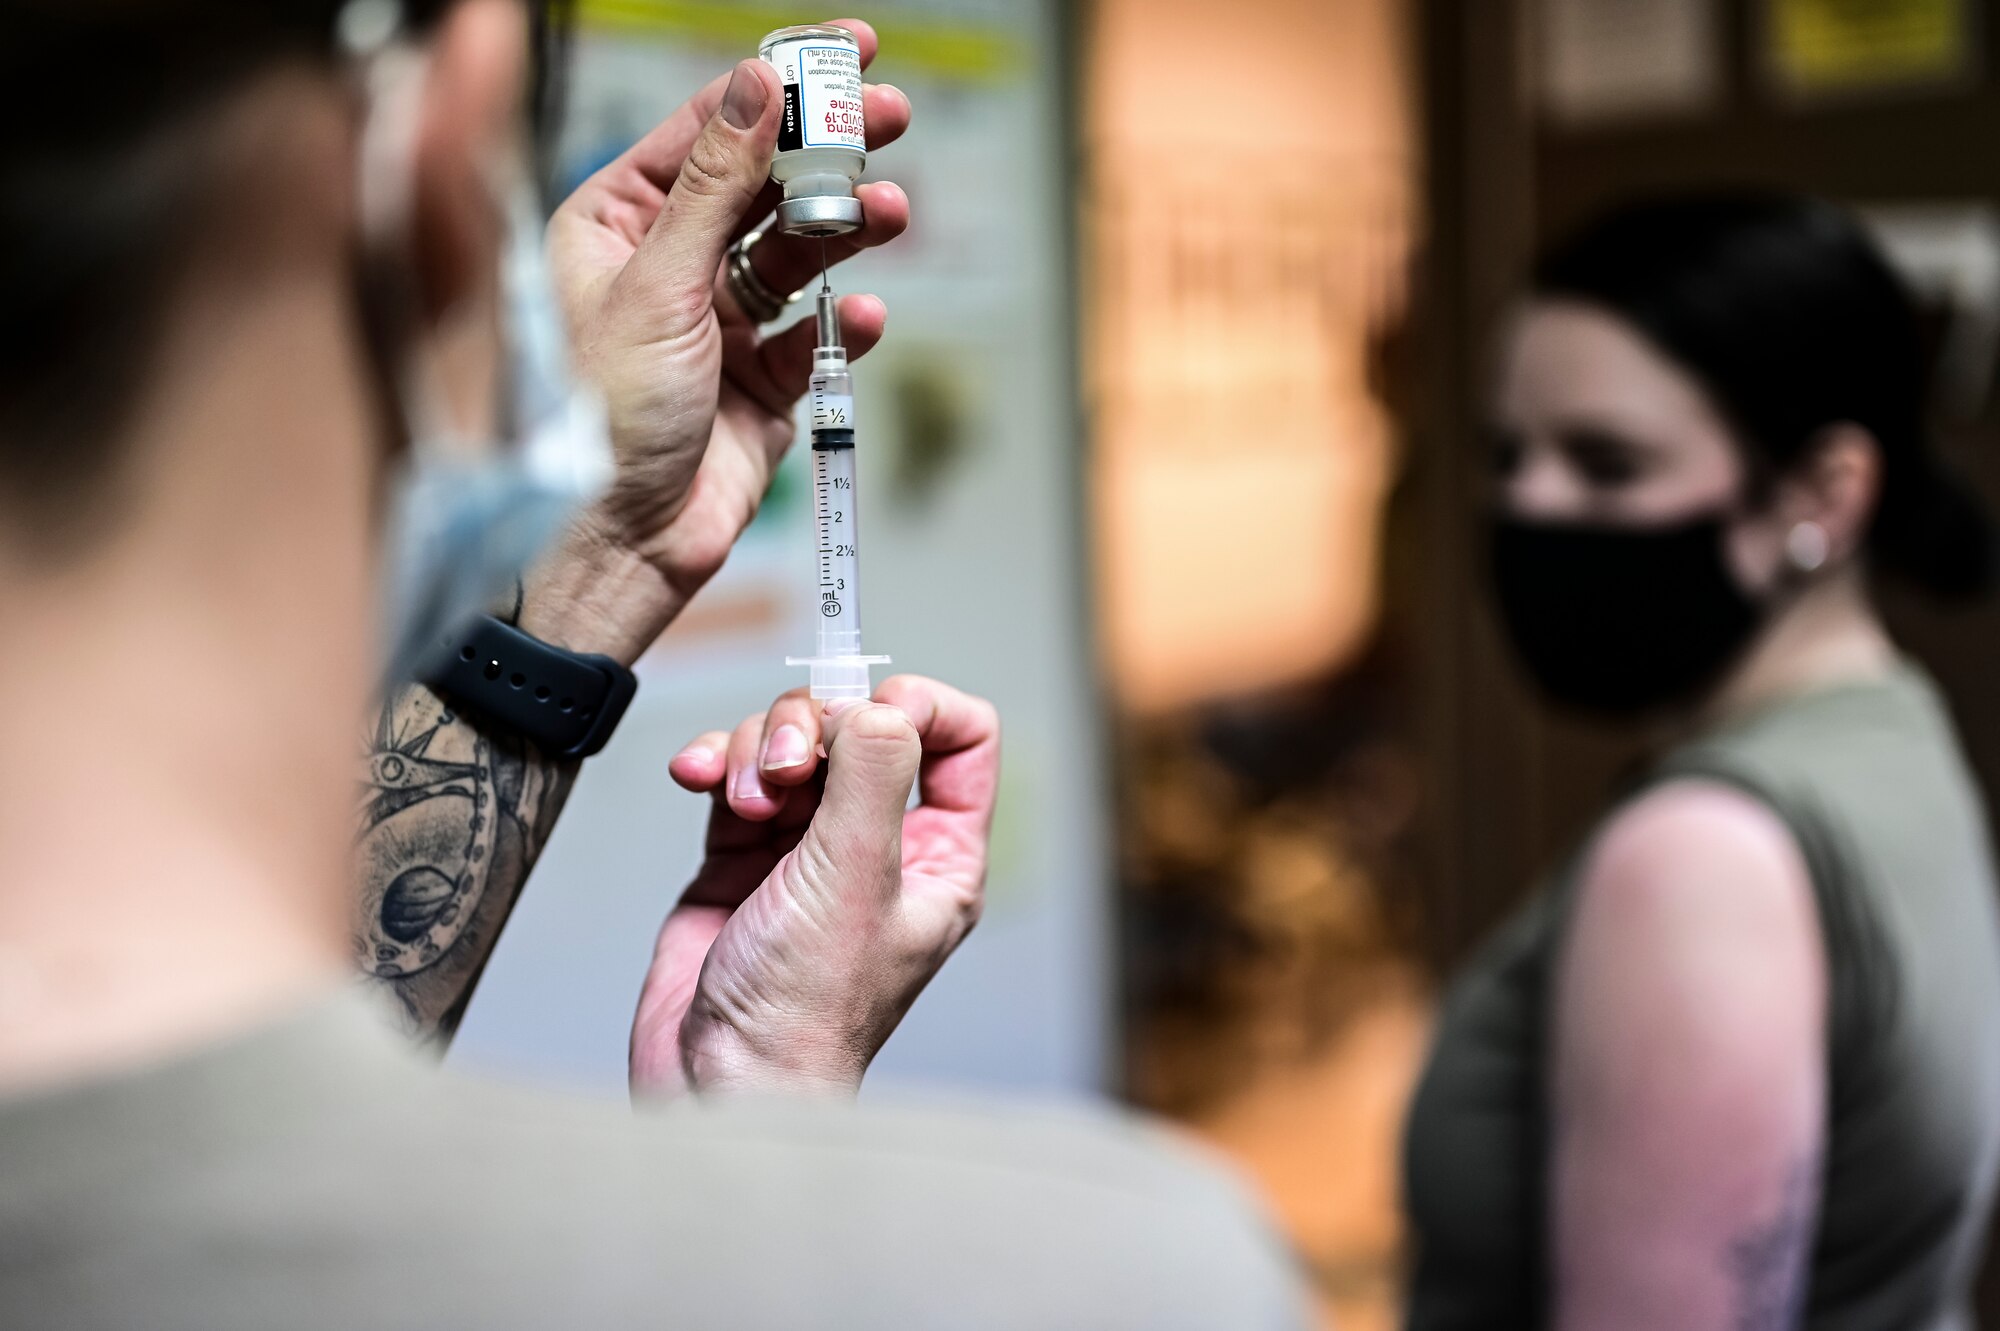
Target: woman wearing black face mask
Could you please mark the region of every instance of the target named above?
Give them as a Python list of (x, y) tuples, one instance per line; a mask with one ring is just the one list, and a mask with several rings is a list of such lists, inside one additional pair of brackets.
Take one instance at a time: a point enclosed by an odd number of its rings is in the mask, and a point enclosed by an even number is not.
[(1897, 573), (1947, 597), (1982, 591), (1990, 569), (1984, 520), (1925, 450), (1923, 358), (1908, 298), (1855, 223), (1829, 206), (1789, 198), (1733, 195), (1646, 206), (1602, 221), (1549, 256), (1509, 337), (1497, 405), (1498, 477), (1490, 556), (1502, 619), (1526, 669), (1554, 704), (1657, 724), (1680, 737), (1613, 806), (1539, 895), (1454, 986), (1408, 1127), (1409, 1195), (1420, 1247), (1409, 1323), (1416, 1328), (1948, 1328), (1964, 1326), (2000, 1148), (2000, 929), (1982, 804), (1937, 693), (1887, 637), (1869, 597), (1870, 572)]

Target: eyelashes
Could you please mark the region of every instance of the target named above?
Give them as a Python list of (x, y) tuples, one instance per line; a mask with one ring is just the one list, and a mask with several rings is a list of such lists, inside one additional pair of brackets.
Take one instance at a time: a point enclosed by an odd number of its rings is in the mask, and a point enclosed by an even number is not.
[(1558, 445), (1579, 474), (1595, 486), (1614, 488), (1631, 484), (1646, 475), (1650, 453), (1641, 446), (1608, 433), (1593, 431), (1578, 431), (1559, 437)]
[[(1558, 431), (1547, 446), (1553, 449), (1562, 463), (1586, 484), (1597, 489), (1619, 489), (1636, 483), (1653, 470), (1657, 462), (1657, 450), (1608, 431), (1587, 427)], [(1493, 479), (1504, 483), (1517, 475), (1526, 461), (1531, 446), (1519, 432), (1496, 428), (1486, 431), (1486, 453)]]

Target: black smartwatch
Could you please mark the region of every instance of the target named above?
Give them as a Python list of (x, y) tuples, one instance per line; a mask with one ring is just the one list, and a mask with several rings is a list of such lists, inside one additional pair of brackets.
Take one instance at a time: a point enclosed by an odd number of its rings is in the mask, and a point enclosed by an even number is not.
[(448, 637), (421, 673), (422, 680), (471, 717), (530, 740), (546, 758), (577, 761), (602, 750), (637, 690), (634, 673), (609, 657), (568, 651), (545, 643), (495, 617), (482, 614)]

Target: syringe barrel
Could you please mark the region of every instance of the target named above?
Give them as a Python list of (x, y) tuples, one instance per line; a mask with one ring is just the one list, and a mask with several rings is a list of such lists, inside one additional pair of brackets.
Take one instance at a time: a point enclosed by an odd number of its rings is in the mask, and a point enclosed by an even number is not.
[(855, 432), (851, 376), (841, 355), (836, 363), (816, 366), (810, 388), (816, 588), (818, 603), (818, 655), (822, 657), (854, 656), (862, 652), (859, 619), (858, 535)]
[(820, 302), (821, 345), (815, 348), (809, 393), (813, 502), (817, 653), (811, 658), (788, 657), (789, 664), (810, 667), (810, 697), (821, 700), (867, 698), (871, 693), (871, 666), (888, 662), (888, 657), (863, 655), (859, 619), (858, 487), (856, 481), (856, 437), (852, 382), (845, 352), (838, 343), (832, 293), (823, 291)]
[(815, 364), (808, 384), (809, 430), (815, 444), (842, 440), (851, 446), (854, 440), (853, 381), (844, 352), (837, 348), (821, 348), (815, 352)]
[(818, 607), (817, 654), (822, 657), (849, 656), (861, 653), (855, 477), (855, 449), (850, 445), (812, 449)]

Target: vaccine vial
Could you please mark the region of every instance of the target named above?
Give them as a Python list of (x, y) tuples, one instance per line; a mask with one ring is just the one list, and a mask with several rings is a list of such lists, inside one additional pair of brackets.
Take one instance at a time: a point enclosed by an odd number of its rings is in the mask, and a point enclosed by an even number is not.
[(777, 213), (779, 227), (787, 233), (818, 237), (846, 234), (862, 226), (862, 208), (852, 189), (866, 162), (860, 54), (854, 34), (834, 26), (807, 25), (783, 28), (769, 34), (760, 42), (759, 55), (779, 72), (784, 91), (784, 114), (770, 176), (785, 192)]

